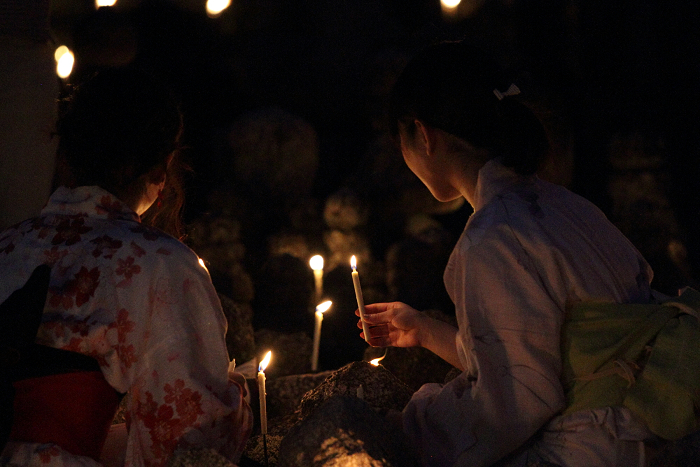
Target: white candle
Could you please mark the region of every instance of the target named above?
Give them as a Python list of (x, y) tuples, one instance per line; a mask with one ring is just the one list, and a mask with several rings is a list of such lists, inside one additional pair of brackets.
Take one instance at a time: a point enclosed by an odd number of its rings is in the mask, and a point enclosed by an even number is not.
[(314, 273), (315, 285), (315, 301), (317, 302), (321, 299), (323, 292), (323, 274), (324, 260), (321, 255), (315, 255), (310, 259), (309, 263)]
[(266, 402), (265, 377), (264, 372), (271, 359), (271, 351), (270, 350), (262, 361), (259, 366), (257, 377), (259, 394), (261, 433), (263, 435), (267, 435), (267, 425)]
[(332, 304), (332, 301), (327, 301), (320, 304), (316, 307), (315, 316), (315, 327), (313, 343), (313, 347), (311, 361), (311, 367), (312, 371), (317, 371), (318, 367), (318, 361), (320, 342), (321, 327), (323, 318), (323, 313), (329, 309)]
[(355, 256), (353, 255), (351, 259), (352, 274), (352, 278), (357, 301), (364, 334), (366, 342), (369, 342), (369, 336), (368, 327), (364, 319), (365, 315), (365, 309), (362, 291), (359, 277), (359, 273), (357, 271), (357, 261)]

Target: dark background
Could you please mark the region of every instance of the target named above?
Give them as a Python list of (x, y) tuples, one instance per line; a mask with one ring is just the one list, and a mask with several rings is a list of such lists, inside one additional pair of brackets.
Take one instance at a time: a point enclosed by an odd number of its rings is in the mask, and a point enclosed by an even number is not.
[[(119, 1), (115, 7), (96, 10), (92, 1), (63, 0), (52, 3), (51, 25), (56, 42), (68, 44), (77, 54), (75, 77), (97, 66), (139, 63), (156, 71), (173, 87), (183, 102), (188, 160), (194, 171), (188, 183), (187, 219), (193, 220), (206, 211), (208, 190), (222, 181), (219, 168), (226, 157), (225, 138), (232, 121), (247, 112), (264, 106), (278, 106), (309, 121), (317, 131), (320, 140), (319, 167), (312, 194), (322, 200), (349, 181), (363, 180), (373, 168), (371, 144), (385, 129), (382, 118), (386, 96), (393, 78), (412, 51), (434, 40), (468, 38), (494, 53), (504, 64), (520, 70), (539, 95), (556, 144), (548, 177), (587, 197), (612, 217), (632, 216), (621, 220), (631, 238), (636, 224), (661, 203), (669, 216), (652, 220), (661, 224), (633, 239), (659, 271), (665, 269), (644, 249), (649, 237), (676, 238), (686, 249), (689, 268), (670, 288), (694, 275), (700, 263), (698, 178), (700, 174), (699, 143), (700, 102), (699, 3), (691, 0), (663, 1), (503, 0), (463, 2), (456, 15), (445, 17), (437, 0), (236, 0), (219, 18), (208, 18), (202, 1)], [(636, 203), (632, 209), (616, 215), (614, 195), (608, 183), (620, 175), (651, 177), (661, 191)], [(630, 150), (643, 162), (624, 162)]]

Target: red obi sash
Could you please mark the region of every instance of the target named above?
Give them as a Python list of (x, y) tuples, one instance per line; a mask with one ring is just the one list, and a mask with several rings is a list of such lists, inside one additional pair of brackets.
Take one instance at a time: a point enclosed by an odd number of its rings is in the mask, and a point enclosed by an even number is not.
[(14, 400), (14, 420), (10, 440), (40, 443), (54, 443), (71, 454), (90, 457), (98, 461), (119, 402), (119, 394), (109, 385), (100, 371), (79, 371), (19, 380), (13, 383), (16, 392)]

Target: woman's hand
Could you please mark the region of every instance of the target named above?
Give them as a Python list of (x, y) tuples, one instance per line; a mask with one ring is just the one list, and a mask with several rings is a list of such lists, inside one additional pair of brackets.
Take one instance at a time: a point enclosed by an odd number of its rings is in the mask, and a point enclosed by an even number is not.
[[(365, 318), (370, 336), (367, 340), (370, 345), (377, 347), (414, 347), (419, 346), (428, 349), (458, 369), (464, 370), (458, 355), (456, 346), (457, 328), (448, 323), (434, 319), (401, 302), (366, 304), (365, 311)], [(357, 322), (358, 328), (362, 329), (362, 319)], [(359, 309), (354, 312), (359, 317)], [(362, 331), (361, 338), (365, 337)]]
[[(410, 347), (421, 346), (421, 329), (424, 324), (425, 318), (419, 311), (401, 302), (371, 304), (365, 307), (365, 318), (370, 336), (367, 340), (372, 346), (381, 347), (393, 346), (398, 347)], [(362, 330), (362, 320), (358, 320), (357, 326)], [(359, 309), (354, 312), (359, 317)], [(364, 331), (360, 337), (365, 338)]]

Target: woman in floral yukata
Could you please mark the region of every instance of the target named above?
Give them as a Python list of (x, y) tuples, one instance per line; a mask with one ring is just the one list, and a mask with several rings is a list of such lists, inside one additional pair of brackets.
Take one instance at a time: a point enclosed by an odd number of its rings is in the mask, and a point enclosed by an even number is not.
[[(103, 70), (79, 87), (67, 101), (58, 124), (58, 161), (67, 182), (53, 193), (39, 216), (17, 225), (0, 234), (0, 303), (25, 284), (35, 268), (43, 263), (51, 268), (49, 288), (36, 343), (94, 356), (107, 383), (118, 393), (129, 393), (124, 451), (120, 453), (126, 466), (163, 466), (177, 448), (210, 448), (237, 463), (251, 430), (253, 418), (242, 388), (228, 372), (229, 358), (224, 338), (227, 324), (208, 273), (188, 247), (162, 230), (146, 225), (142, 220), (164, 212), (177, 184), (173, 172), (181, 126), (181, 113), (163, 88), (144, 74), (128, 69)], [(10, 440), (0, 458), (2, 465), (99, 466), (100, 459), (81, 456), (57, 444)]]
[(366, 305), (372, 346), (426, 347), (463, 372), (446, 385), (427, 384), (420, 388), (400, 415), (403, 430), (414, 443), (424, 466), (524, 466), (533, 461), (545, 461), (561, 466), (644, 466), (644, 440), (651, 436), (645, 425), (623, 406), (603, 407), (561, 415), (566, 403), (562, 381), (561, 333), (567, 308), (576, 302), (643, 303), (650, 300), (652, 271), (640, 253), (594, 205), (562, 187), (541, 180), (535, 174), (548, 148), (546, 133), (532, 112), (521, 101), (520, 89), (502, 77), (502, 71), (478, 51), (461, 42), (435, 44), (414, 56), (398, 79), (392, 94), (392, 114), (405, 162), (440, 202), (464, 197), (474, 209), (445, 269), (444, 282), (456, 309), (458, 328), (434, 319), (400, 302)]

